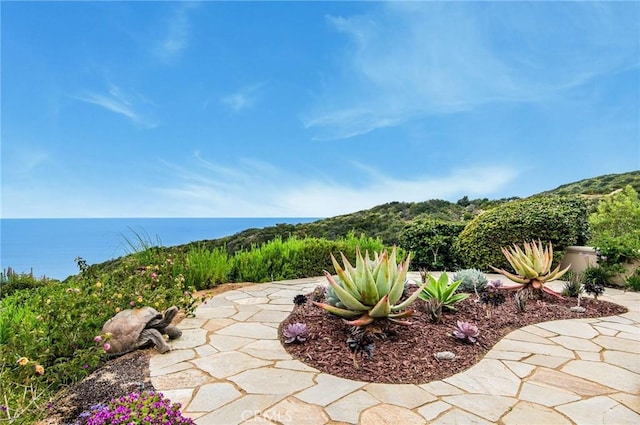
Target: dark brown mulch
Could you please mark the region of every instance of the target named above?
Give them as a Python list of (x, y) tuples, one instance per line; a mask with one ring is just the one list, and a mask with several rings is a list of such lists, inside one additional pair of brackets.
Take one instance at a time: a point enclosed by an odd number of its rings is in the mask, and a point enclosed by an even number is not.
[[(523, 314), (516, 313), (513, 301), (508, 297), (505, 303), (495, 308), (491, 319), (486, 318), (482, 304), (475, 302), (475, 295), (455, 305), (457, 312), (444, 311), (439, 324), (431, 323), (424, 309), (424, 302), (418, 299), (413, 305), (415, 312), (409, 319), (411, 327), (387, 321), (380, 323), (386, 334), (386, 339), (375, 339), (374, 357), (357, 356), (359, 367), (355, 369), (352, 355), (346, 343), (350, 328), (343, 320), (308, 302), (300, 306), (295, 306), (290, 316), (281, 324), (279, 334), (282, 339), (282, 329), (289, 324), (299, 322), (306, 323), (310, 336), (305, 343), (282, 344), (292, 356), (321, 371), (335, 376), (367, 382), (424, 384), (434, 380), (440, 380), (466, 370), (481, 360), (488, 351), (504, 336), (514, 330), (531, 324), (562, 319), (605, 317), (627, 312), (625, 307), (604, 301), (596, 301), (587, 298), (581, 300), (581, 306), (587, 309), (584, 313), (571, 312), (568, 308), (576, 305), (576, 299), (560, 300), (545, 293), (541, 300), (529, 300), (526, 310)], [(474, 323), (480, 329), (480, 336), (476, 344), (463, 343), (450, 335), (458, 320)], [(442, 351), (452, 351), (457, 357), (453, 360), (437, 360), (434, 355)]]

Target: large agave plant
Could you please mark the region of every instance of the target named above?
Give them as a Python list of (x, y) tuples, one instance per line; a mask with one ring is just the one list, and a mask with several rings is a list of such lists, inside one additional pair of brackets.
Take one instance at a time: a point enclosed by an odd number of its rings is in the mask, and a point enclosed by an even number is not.
[(529, 243), (525, 242), (522, 249), (516, 244), (509, 248), (502, 247), (501, 250), (517, 274), (511, 273), (503, 269), (499, 269), (490, 265), (493, 270), (505, 276), (520, 285), (508, 289), (526, 289), (541, 290), (552, 295), (562, 298), (560, 294), (545, 286), (546, 283), (560, 278), (570, 269), (570, 265), (561, 271), (559, 263), (555, 269), (551, 270), (553, 258), (553, 248), (550, 241), (547, 247), (543, 247), (542, 243), (539, 239), (537, 243), (533, 241)]
[[(403, 302), (398, 303), (403, 293), (410, 259), (410, 254), (402, 264), (396, 264), (396, 246), (389, 255), (386, 250), (379, 255), (374, 251), (374, 260), (371, 260), (367, 251), (363, 257), (360, 250), (356, 249), (356, 266), (352, 266), (345, 256), (341, 253), (344, 269), (338, 262), (332, 254), (331, 257), (338, 279), (334, 278), (329, 272), (324, 272), (332, 291), (338, 298), (340, 307), (326, 303), (313, 302), (314, 304), (334, 314), (349, 320), (347, 323), (353, 326), (364, 326), (372, 323), (375, 319), (388, 318), (395, 321), (410, 316), (414, 311), (406, 309), (419, 295), (421, 288)], [(399, 323), (408, 324), (405, 320)]]

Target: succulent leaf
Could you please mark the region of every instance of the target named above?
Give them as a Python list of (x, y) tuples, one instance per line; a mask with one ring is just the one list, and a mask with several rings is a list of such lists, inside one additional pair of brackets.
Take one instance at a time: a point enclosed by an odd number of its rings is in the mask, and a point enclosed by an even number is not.
[[(389, 317), (408, 307), (416, 299), (417, 294), (400, 304), (396, 305), (402, 296), (410, 259), (410, 255), (399, 265), (395, 263), (398, 248), (394, 247), (390, 256), (385, 250), (381, 253), (373, 252), (373, 261), (367, 251), (363, 257), (360, 248), (356, 248), (356, 266), (353, 268), (342, 252), (343, 266), (340, 266), (332, 254), (332, 261), (338, 276), (337, 280), (325, 270), (325, 275), (329, 283), (330, 291), (339, 302), (335, 298), (330, 304), (324, 303), (313, 303), (318, 306), (341, 317), (355, 319), (350, 322), (360, 326), (370, 323), (375, 319)], [(402, 313), (402, 318), (411, 313)]]

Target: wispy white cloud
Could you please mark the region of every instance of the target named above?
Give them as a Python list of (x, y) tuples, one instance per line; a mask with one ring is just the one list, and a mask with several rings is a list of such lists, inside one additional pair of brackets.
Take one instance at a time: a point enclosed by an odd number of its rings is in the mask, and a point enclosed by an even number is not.
[(284, 217), (328, 217), (358, 211), (394, 200), (410, 202), (432, 199), (458, 199), (464, 195), (475, 197), (492, 197), (517, 177), (517, 171), (508, 166), (492, 165), (453, 171), (434, 176), (426, 175), (404, 178), (390, 176), (382, 170), (355, 163), (347, 165), (359, 168), (360, 180), (357, 185), (347, 181), (338, 181), (331, 176), (319, 173), (299, 172), (281, 169), (270, 163), (256, 158), (242, 158), (230, 165), (213, 162), (196, 153), (181, 164), (174, 161), (160, 161), (159, 167), (150, 168), (160, 174), (143, 176), (134, 183), (127, 179), (119, 179), (104, 190), (95, 191), (77, 175), (69, 176), (69, 184), (60, 184), (60, 180), (40, 181), (35, 186), (31, 180), (13, 182), (3, 186), (2, 217)]
[[(537, 102), (556, 97), (565, 90), (578, 87), (600, 75), (639, 65), (638, 8), (598, 3), (560, 3), (476, 2), (388, 2), (364, 15), (347, 17), (329, 16), (327, 20), (330, 26), (347, 36), (350, 43), (342, 53), (345, 69), (335, 73), (349, 78), (331, 80), (318, 98), (318, 104), (302, 118), (305, 127), (312, 129), (318, 139), (342, 139), (366, 133), (379, 128), (395, 126), (419, 117), (467, 111), (493, 102)], [(544, 20), (545, 31), (539, 30)]]
[(53, 161), (52, 157), (49, 151), (41, 147), (31, 145), (23, 143), (19, 145), (15, 144), (4, 145), (2, 153), (3, 157), (2, 166), (2, 170), (3, 178), (11, 180), (15, 178), (24, 178), (33, 176), (33, 173), (41, 170)]
[(246, 86), (235, 92), (222, 97), (221, 103), (235, 113), (254, 106), (262, 92), (263, 89), (266, 85), (266, 83), (258, 83), (252, 85)]
[(168, 19), (164, 36), (155, 45), (153, 52), (159, 59), (165, 62), (170, 62), (176, 59), (180, 53), (188, 46), (191, 31), (190, 12), (200, 6), (198, 2), (185, 1), (179, 2), (172, 12)]
[(110, 111), (121, 115), (127, 118), (136, 124), (148, 128), (153, 128), (158, 125), (155, 121), (145, 114), (141, 113), (138, 109), (146, 108), (153, 103), (140, 94), (127, 92), (116, 85), (110, 84), (107, 93), (103, 93), (92, 91), (87, 91), (80, 95), (73, 97), (77, 100), (99, 106)]
[(238, 162), (232, 167), (219, 165), (205, 160), (197, 154), (196, 160), (188, 165), (179, 165), (169, 162), (165, 163), (174, 177), (175, 184), (163, 187), (155, 187), (153, 191), (155, 199), (164, 199), (166, 205), (181, 205), (183, 214), (191, 216), (272, 216), (277, 217), (308, 216), (332, 216), (357, 211), (387, 202), (391, 199), (399, 201), (423, 201), (429, 199), (456, 199), (466, 194), (473, 197), (485, 197), (495, 193), (516, 178), (517, 172), (509, 166), (495, 165), (452, 171), (446, 175), (436, 176), (420, 176), (405, 179), (389, 176), (380, 170), (355, 163), (350, 165), (360, 168), (367, 183), (354, 185), (314, 173), (313, 177), (279, 169), (269, 163), (253, 159), (245, 159)]

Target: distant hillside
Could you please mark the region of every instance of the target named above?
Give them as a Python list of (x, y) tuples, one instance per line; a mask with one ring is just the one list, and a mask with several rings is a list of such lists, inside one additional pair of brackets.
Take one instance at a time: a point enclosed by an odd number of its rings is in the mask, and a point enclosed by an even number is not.
[(608, 194), (614, 191), (622, 188), (627, 185), (631, 185), (640, 194), (640, 171), (633, 171), (621, 174), (612, 174), (581, 180), (577, 182), (562, 185), (552, 190), (543, 192), (538, 195), (550, 195), (548, 194), (565, 195), (577, 194), (586, 195), (595, 195), (595, 196)]
[[(314, 222), (294, 225), (282, 224), (261, 229), (250, 229), (219, 239), (196, 242), (179, 247), (179, 249), (186, 249), (195, 244), (203, 244), (211, 248), (226, 246), (229, 252), (233, 252), (266, 242), (279, 236), (285, 238), (294, 235), (300, 237), (321, 237), (333, 240), (352, 231), (358, 234), (362, 233), (374, 237), (379, 237), (387, 244), (399, 243), (399, 234), (405, 225), (417, 219), (432, 218), (449, 221), (466, 222), (487, 209), (518, 198), (510, 198), (497, 200), (481, 199), (469, 200), (466, 196), (454, 203), (443, 200), (430, 200), (422, 202), (393, 202), (377, 206), (370, 209), (319, 220)], [(595, 196), (594, 205), (598, 197), (630, 184), (640, 193), (640, 170), (628, 173), (600, 176), (560, 186), (555, 189), (537, 194), (533, 196), (568, 195), (583, 195), (591, 197)]]

